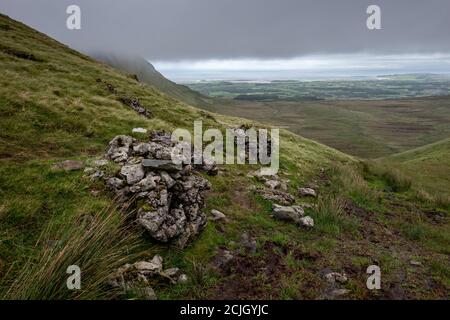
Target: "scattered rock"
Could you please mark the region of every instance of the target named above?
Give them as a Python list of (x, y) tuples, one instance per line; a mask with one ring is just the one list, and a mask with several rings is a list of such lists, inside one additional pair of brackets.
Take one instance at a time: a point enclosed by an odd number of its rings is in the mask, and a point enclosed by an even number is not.
[(249, 236), (248, 233), (244, 232), (241, 236), (240, 243), (247, 249), (252, 253), (255, 253), (257, 250), (257, 242), (255, 238)]
[(116, 272), (109, 276), (108, 283), (112, 287), (120, 290), (122, 294), (134, 293), (145, 299), (152, 300), (156, 300), (156, 296), (155, 292), (151, 286), (149, 286), (149, 281), (153, 280), (152, 282), (160, 280), (170, 280), (170, 283), (174, 284), (178, 282), (181, 284), (180, 279), (187, 281), (187, 276), (184, 274), (179, 275), (180, 271), (178, 268), (170, 268), (163, 271), (163, 260), (161, 256), (155, 255), (151, 261), (140, 261), (133, 264), (126, 264), (118, 269)]
[(310, 216), (301, 217), (299, 222), (302, 226), (310, 228), (314, 227), (314, 220)]
[(103, 178), (104, 174), (102, 171), (96, 170), (98, 171), (96, 171), (89, 177), (93, 180), (99, 180)]
[(177, 282), (181, 284), (184, 284), (188, 282), (188, 278), (186, 274), (182, 274), (178, 277), (178, 281)]
[(143, 134), (147, 133), (147, 129), (142, 128), (138, 127), (140, 128), (134, 128), (132, 129), (132, 133), (143, 133)]
[(265, 185), (271, 189), (276, 189), (280, 187), (281, 185), (280, 181), (274, 180), (269, 180), (265, 182)]
[(414, 260), (410, 260), (410, 265), (417, 267), (423, 266), (423, 264), (419, 261)]
[(220, 220), (224, 220), (226, 219), (226, 215), (221, 212), (217, 210), (213, 209), (212, 211), (211, 209), (212, 218), (209, 219), (213, 221)]
[(108, 160), (102, 159), (98, 159), (93, 161), (93, 165), (96, 167), (102, 167), (107, 165), (108, 164)]
[(293, 203), (294, 203), (295, 199), (291, 194), (278, 190), (264, 189), (256, 189), (255, 191), (264, 199), (270, 201), (283, 205), (289, 205)]
[(83, 161), (71, 160), (66, 160), (61, 162), (53, 164), (53, 169), (59, 170), (70, 171), (74, 171), (83, 169), (85, 166), (85, 165)]
[(294, 223), (299, 224), (300, 222), (301, 217), (303, 217), (304, 213), (303, 209), (299, 206), (283, 206), (275, 204), (274, 203), (272, 208), (273, 212), (273, 215), (275, 219), (294, 222)]
[(330, 273), (325, 274), (325, 276), (324, 276), (327, 280), (328, 282), (333, 283), (337, 282), (342, 284), (346, 283), (348, 279), (345, 273), (330, 272)]
[(122, 96), (118, 98), (123, 104), (129, 107), (141, 115), (147, 118), (151, 118), (152, 116), (152, 112), (151, 112), (141, 105), (140, 101), (136, 98), (132, 97)]
[(234, 258), (233, 254), (228, 250), (224, 249), (221, 249), (214, 259), (214, 265), (220, 269), (223, 269), (227, 267), (227, 266)]
[(311, 188), (299, 188), (298, 192), (300, 196), (304, 196), (305, 197), (309, 196), (312, 197), (316, 197), (317, 195), (315, 190)]
[(143, 274), (152, 273), (160, 273), (162, 270), (162, 266), (163, 260), (161, 256), (157, 255), (155, 255), (150, 262), (147, 262), (143, 261), (135, 263), (134, 266), (138, 271), (139, 272)]

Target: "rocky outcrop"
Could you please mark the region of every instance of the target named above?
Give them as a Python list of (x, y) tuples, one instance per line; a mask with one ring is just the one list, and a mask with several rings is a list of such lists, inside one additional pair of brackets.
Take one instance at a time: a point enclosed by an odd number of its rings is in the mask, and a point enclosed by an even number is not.
[[(206, 216), (202, 211), (204, 204), (205, 192), (211, 187), (208, 181), (195, 172), (203, 169), (208, 172), (217, 172), (215, 165), (188, 165), (174, 164), (171, 159), (171, 151), (175, 145), (171, 140), (169, 134), (164, 132), (151, 132), (149, 142), (141, 142), (129, 136), (117, 136), (110, 142), (106, 154), (106, 158), (120, 165), (117, 175), (105, 177), (107, 187), (115, 193), (118, 202), (136, 209), (136, 222), (143, 227), (152, 238), (158, 241), (175, 243), (182, 248), (186, 246), (192, 238), (202, 230), (206, 223)], [(95, 175), (103, 177), (102, 173), (97, 171)]]

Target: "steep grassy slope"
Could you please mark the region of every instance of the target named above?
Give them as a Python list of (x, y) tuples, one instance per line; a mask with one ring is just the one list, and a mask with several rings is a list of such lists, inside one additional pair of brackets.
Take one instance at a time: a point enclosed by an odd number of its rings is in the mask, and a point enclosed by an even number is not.
[(93, 57), (121, 71), (137, 76), (138, 80), (154, 87), (160, 91), (190, 105), (206, 108), (215, 102), (212, 99), (197, 92), (184, 85), (177, 84), (167, 79), (158, 72), (151, 63), (140, 57), (120, 56), (112, 54), (105, 54), (94, 54)]
[[(223, 128), (227, 125), (255, 124), (248, 120), (217, 115), (196, 109), (68, 48), (42, 34), (4, 16), (0, 17), (0, 298), (77, 299), (115, 297), (103, 285), (105, 278), (121, 264), (151, 257), (155, 253), (161, 254), (168, 265), (180, 267), (189, 277), (189, 283), (176, 285), (154, 284), (159, 298), (260, 298), (313, 299), (329, 297), (330, 285), (321, 275), (326, 268), (347, 273), (350, 279), (345, 285), (350, 298), (444, 298), (449, 287), (449, 270), (446, 264), (450, 246), (447, 216), (448, 208), (433, 202), (419, 202), (411, 198), (409, 192), (393, 192), (390, 181), (360, 165), (351, 157), (333, 149), (286, 131), (281, 131), (281, 149), (280, 178), (290, 179), (289, 190), (294, 195), (298, 186), (313, 185), (321, 196), (316, 200), (306, 200), (317, 206), (306, 211), (316, 220), (316, 227), (309, 231), (271, 218), (271, 203), (262, 199), (253, 192), (254, 186), (262, 184), (247, 175), (255, 166), (225, 165), (218, 176), (208, 177), (214, 187), (208, 197), (206, 210), (217, 209), (227, 214), (228, 222), (210, 222), (200, 236), (184, 251), (152, 242), (119, 215), (111, 197), (102, 184), (90, 181), (80, 171), (64, 172), (52, 170), (52, 163), (66, 159), (82, 159), (88, 162), (103, 154), (107, 143), (117, 134), (130, 134), (133, 127), (171, 130), (178, 127), (192, 129), (194, 120), (202, 119), (205, 127)], [(371, 264), (380, 264), (383, 274), (383, 291), (366, 290), (366, 267)], [(66, 266), (77, 263), (83, 271), (81, 291), (66, 291)], [(125, 98), (135, 98), (154, 115), (148, 120), (124, 104)], [(224, 249), (230, 250), (235, 258), (227, 268), (217, 268), (216, 261)], [(244, 233), (256, 240), (256, 252), (249, 252), (243, 243)], [(411, 269), (410, 259), (418, 259), (424, 265)], [(444, 218), (435, 223), (436, 216)]]
[(441, 194), (444, 196), (450, 196), (450, 139), (446, 139), (441, 141), (408, 151), (385, 158), (378, 160), (381, 162), (397, 168), (406, 175), (412, 177), (417, 185), (423, 187), (428, 193), (435, 194)]

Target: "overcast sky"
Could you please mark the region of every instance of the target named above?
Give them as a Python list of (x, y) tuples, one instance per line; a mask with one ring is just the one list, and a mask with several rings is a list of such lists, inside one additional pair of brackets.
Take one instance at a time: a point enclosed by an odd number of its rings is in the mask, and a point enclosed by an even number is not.
[[(271, 59), (296, 57), (313, 54), (355, 53), (366, 52), (387, 54), (396, 53), (450, 53), (450, 0), (444, 0), (275, 0), (67, 0), (0, 0), (0, 11), (37, 29), (83, 52), (104, 51), (127, 52), (144, 56), (151, 60), (182, 60), (253, 58)], [(382, 30), (371, 31), (366, 28), (366, 9), (369, 4), (378, 4), (382, 11)], [(71, 4), (80, 5), (82, 13), (82, 29), (78, 31), (66, 29), (66, 7)]]
[[(421, 72), (450, 73), (450, 0), (219, 0), (0, 0), (0, 11), (37, 29), (78, 50), (88, 54), (108, 53), (137, 55), (148, 59), (166, 76), (175, 81), (187, 81), (205, 79), (233, 79), (238, 78), (261, 79), (302, 78), (373, 75), (379, 74)], [(66, 8), (74, 3), (81, 8), (81, 30), (68, 30), (66, 26)], [(375, 4), (381, 7), (381, 30), (367, 30), (367, 6)]]

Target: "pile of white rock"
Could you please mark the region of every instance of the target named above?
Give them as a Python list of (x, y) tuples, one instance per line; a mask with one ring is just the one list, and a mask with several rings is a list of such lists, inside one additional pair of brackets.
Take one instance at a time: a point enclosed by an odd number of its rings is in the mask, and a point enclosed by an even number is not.
[[(121, 166), (120, 170), (113, 176), (104, 178), (109, 189), (115, 193), (118, 202), (137, 210), (136, 220), (148, 233), (152, 238), (158, 241), (176, 243), (179, 247), (184, 248), (194, 236), (200, 232), (206, 223), (206, 216), (203, 212), (205, 192), (211, 187), (208, 181), (195, 172), (202, 170), (212, 175), (217, 174), (217, 166), (203, 164), (198, 166), (175, 164), (171, 159), (171, 152), (175, 144), (171, 140), (170, 134), (163, 132), (151, 132), (149, 142), (141, 142), (130, 136), (121, 135), (114, 138), (109, 144), (106, 157)], [(103, 176), (97, 172), (96, 176)]]

